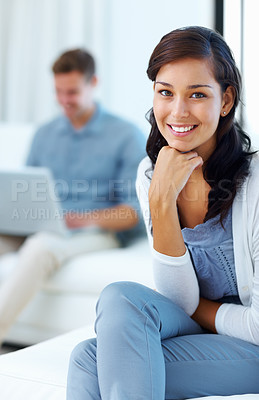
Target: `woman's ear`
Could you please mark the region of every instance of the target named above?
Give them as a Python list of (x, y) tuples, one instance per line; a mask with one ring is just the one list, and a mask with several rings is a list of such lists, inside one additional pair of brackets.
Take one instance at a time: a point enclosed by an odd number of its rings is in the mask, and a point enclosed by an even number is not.
[(221, 112), (221, 116), (224, 117), (230, 112), (234, 104), (235, 98), (236, 95), (235, 90), (232, 86), (228, 86), (226, 90), (223, 95), (222, 105)]

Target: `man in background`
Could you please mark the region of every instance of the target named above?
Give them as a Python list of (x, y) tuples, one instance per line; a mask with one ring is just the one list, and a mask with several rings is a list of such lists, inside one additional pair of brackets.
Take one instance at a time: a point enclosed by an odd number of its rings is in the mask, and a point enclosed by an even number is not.
[(9, 236), (0, 236), (0, 254), (19, 249), (17, 267), (0, 288), (0, 343), (4, 338), (7, 331), (19, 313), (27, 304), (45, 280), (69, 258), (92, 251), (125, 246), (144, 231), (138, 212), (138, 204), (135, 191), (135, 181), (138, 164), (145, 154), (145, 138), (138, 128), (131, 123), (111, 114), (94, 101), (94, 93), (97, 83), (94, 58), (82, 48), (63, 53), (53, 65), (54, 80), (57, 100), (63, 111), (62, 115), (42, 126), (36, 133), (28, 156), (27, 165), (31, 166), (46, 167), (50, 169), (57, 184), (62, 202), (65, 221), (70, 233), (64, 236), (47, 232), (40, 232), (25, 239)]

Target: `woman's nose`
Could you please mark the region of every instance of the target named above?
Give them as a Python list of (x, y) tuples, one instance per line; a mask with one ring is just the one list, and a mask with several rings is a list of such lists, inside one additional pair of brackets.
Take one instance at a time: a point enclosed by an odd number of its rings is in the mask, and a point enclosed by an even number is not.
[(179, 119), (187, 117), (189, 115), (189, 111), (187, 103), (185, 100), (186, 99), (179, 98), (175, 98), (173, 102), (172, 103), (172, 108), (171, 112), (172, 116), (176, 119)]

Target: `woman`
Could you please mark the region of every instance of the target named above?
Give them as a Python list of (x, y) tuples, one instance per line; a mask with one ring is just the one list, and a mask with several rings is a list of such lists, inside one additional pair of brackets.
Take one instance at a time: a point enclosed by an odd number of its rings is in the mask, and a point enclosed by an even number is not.
[(101, 294), (97, 307), (96, 333), (98, 338), (80, 343), (72, 353), (68, 378), (68, 399), (156, 400), (193, 398), (201, 396), (259, 393), (259, 212), (258, 201), (259, 159), (250, 149), (250, 139), (233, 120), (240, 97), (241, 79), (230, 50), (220, 35), (206, 28), (191, 27), (176, 30), (163, 37), (151, 56), (147, 72), (154, 85), (153, 109), (150, 113), (151, 131), (147, 144), (147, 157), (140, 163), (137, 180), (137, 187), (153, 255), (156, 291), (131, 282), (120, 282), (109, 285)]

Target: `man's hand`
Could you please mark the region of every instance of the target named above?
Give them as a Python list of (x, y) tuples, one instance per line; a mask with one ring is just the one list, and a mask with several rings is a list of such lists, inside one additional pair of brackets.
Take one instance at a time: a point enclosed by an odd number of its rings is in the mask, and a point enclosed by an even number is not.
[(94, 210), (90, 212), (81, 213), (73, 212), (68, 212), (65, 217), (66, 224), (69, 229), (78, 229), (86, 227), (93, 225), (98, 226), (103, 229), (117, 232), (133, 228), (138, 222), (138, 216), (136, 211), (130, 206), (121, 204), (115, 207), (107, 208), (99, 210)]
[(68, 212), (65, 216), (65, 220), (66, 224), (69, 229), (78, 229), (89, 226), (94, 224), (94, 219), (92, 213), (84, 213)]

